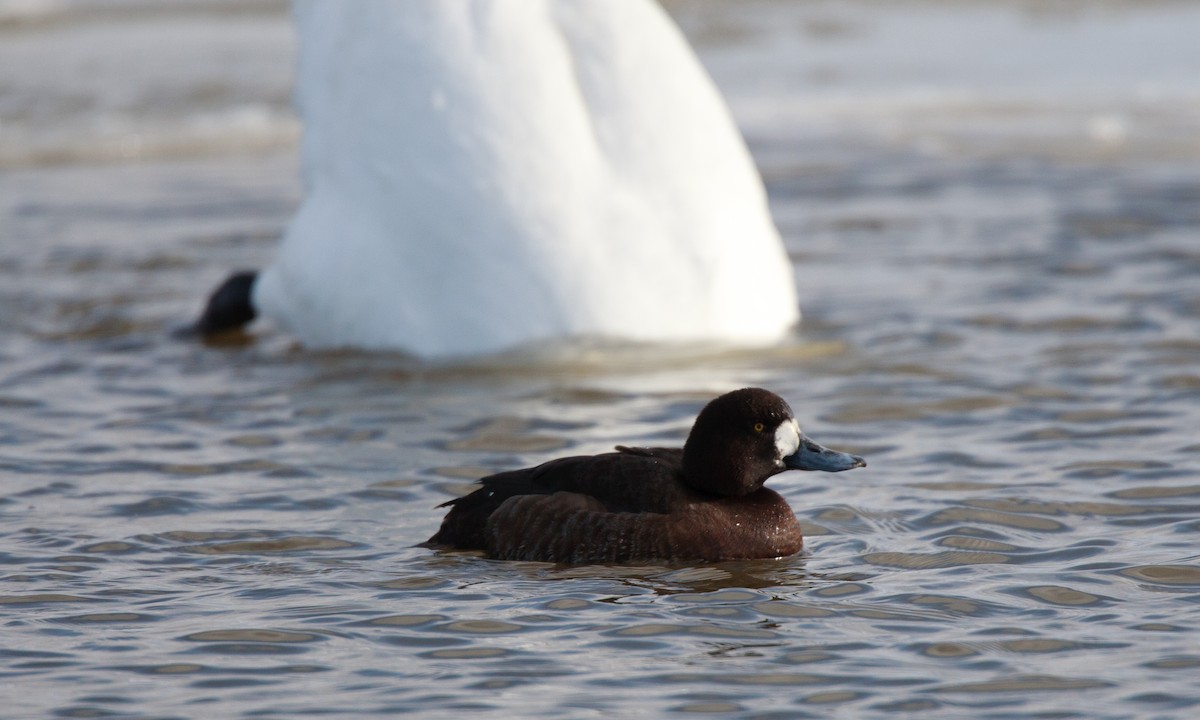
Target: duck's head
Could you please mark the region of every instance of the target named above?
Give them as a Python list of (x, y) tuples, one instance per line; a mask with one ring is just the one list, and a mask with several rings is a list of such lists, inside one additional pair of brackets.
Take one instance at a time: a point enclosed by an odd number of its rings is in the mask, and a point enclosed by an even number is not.
[(683, 470), (687, 484), (698, 490), (721, 496), (744, 495), (758, 490), (769, 477), (790, 469), (835, 472), (867, 466), (861, 457), (828, 449), (810, 440), (801, 430), (789, 405), (778, 395), (760, 388), (746, 388), (722, 395), (709, 402), (699, 414), (685, 444), (683, 454)]

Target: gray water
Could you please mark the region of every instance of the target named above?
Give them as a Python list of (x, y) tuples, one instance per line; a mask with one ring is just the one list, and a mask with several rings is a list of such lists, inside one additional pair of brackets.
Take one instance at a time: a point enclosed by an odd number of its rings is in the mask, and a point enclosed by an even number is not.
[[(57, 3), (0, 5), (0, 714), (4, 717), (272, 718), (482, 715), (494, 717), (1194, 717), (1200, 700), (1200, 88), (1197, 3), (1058, 3), (1050, 13), (1022, 3), (692, 2), (670, 4), (732, 103), (763, 171), (797, 273), (805, 319), (795, 341), (769, 352), (582, 347), (454, 365), (425, 365), (399, 355), (308, 352), (268, 327), (252, 343), (200, 348), (168, 337), (230, 269), (264, 265), (299, 198), (295, 121), (288, 108), (292, 35), (279, 3)], [(506, 563), (415, 548), (440, 522), (435, 505), (467, 490), (479, 475), (615, 445), (679, 443), (700, 406), (715, 393), (753, 383), (782, 393), (816, 440), (868, 457), (869, 468), (835, 476), (793, 473), (774, 480), (806, 528), (805, 553), (777, 561), (622, 567)]]

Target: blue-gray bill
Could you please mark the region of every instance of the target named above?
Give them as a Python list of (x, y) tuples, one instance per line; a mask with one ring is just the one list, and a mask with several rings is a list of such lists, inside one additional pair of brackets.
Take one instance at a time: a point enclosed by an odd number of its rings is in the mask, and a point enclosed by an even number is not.
[(785, 466), (790, 469), (814, 471), (838, 472), (866, 466), (865, 460), (860, 457), (826, 448), (801, 435), (799, 450), (783, 459)]

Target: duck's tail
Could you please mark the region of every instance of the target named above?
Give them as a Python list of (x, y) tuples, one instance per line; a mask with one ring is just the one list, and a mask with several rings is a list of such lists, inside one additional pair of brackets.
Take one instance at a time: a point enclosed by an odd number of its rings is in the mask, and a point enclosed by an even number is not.
[(227, 278), (210, 296), (203, 312), (195, 323), (178, 331), (176, 336), (208, 338), (241, 329), (258, 316), (252, 302), (253, 287), (258, 275), (257, 271), (239, 271)]

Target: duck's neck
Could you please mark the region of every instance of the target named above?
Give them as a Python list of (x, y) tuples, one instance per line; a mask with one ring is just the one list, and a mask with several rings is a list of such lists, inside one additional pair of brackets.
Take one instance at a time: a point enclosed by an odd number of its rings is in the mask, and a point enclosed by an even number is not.
[(683, 451), (682, 470), (688, 486), (698, 491), (717, 496), (742, 496), (760, 489), (765, 478), (751, 478), (747, 469), (755, 466), (753, 457), (737, 452), (728, 452), (729, 448), (718, 443), (709, 443), (689, 437)]

